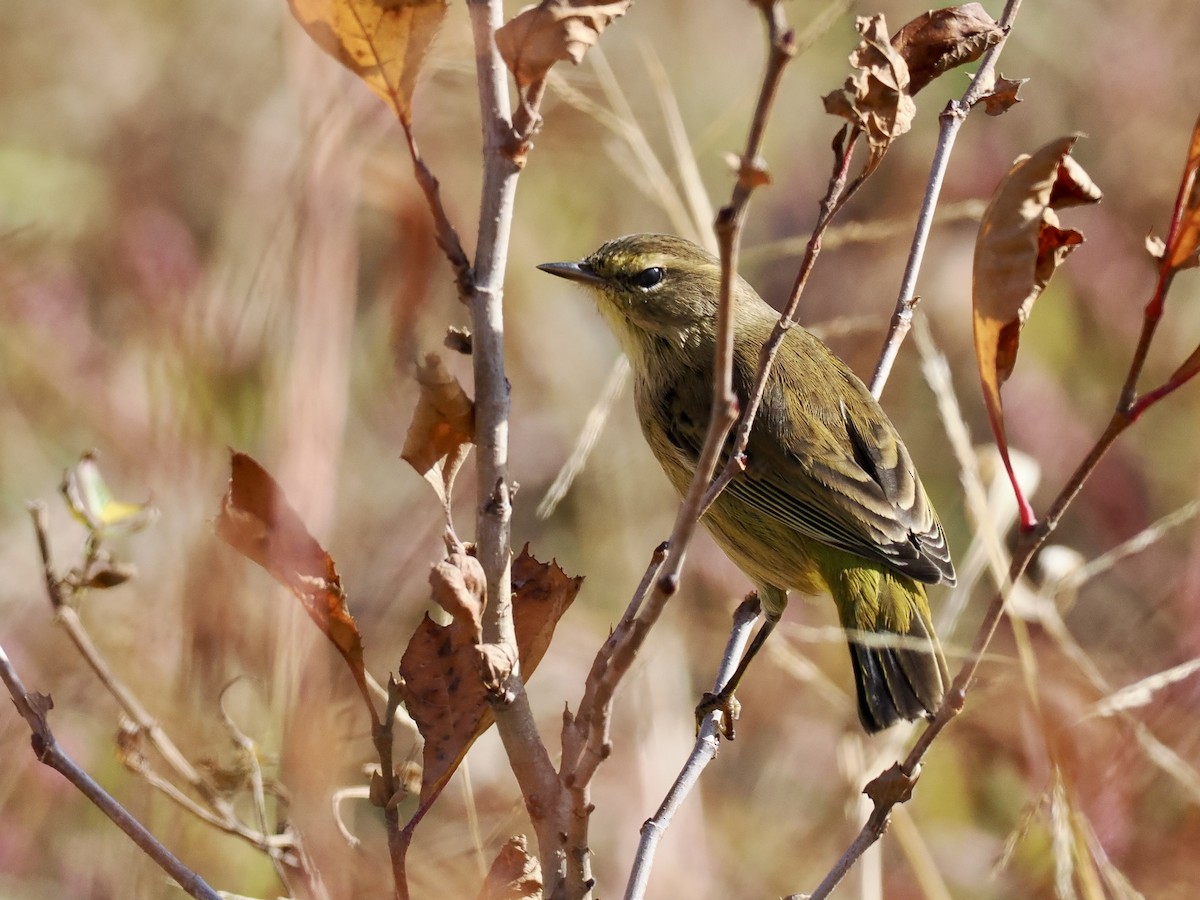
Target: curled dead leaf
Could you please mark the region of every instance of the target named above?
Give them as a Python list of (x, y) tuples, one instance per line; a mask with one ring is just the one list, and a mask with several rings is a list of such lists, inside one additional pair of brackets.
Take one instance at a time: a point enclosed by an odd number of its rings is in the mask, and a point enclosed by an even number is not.
[(430, 578), (433, 600), (455, 619), (467, 627), (473, 642), (481, 641), (481, 618), (486, 590), (486, 579), (481, 565), (476, 558), (463, 553), (456, 553), (432, 567)]
[(906, 774), (897, 762), (867, 784), (863, 791), (873, 802), (876, 807), (890, 808), (894, 805), (907, 802), (911, 797), (919, 775), (919, 769), (911, 777)]
[(443, 343), (445, 347), (460, 354), (470, 356), (473, 351), (473, 345), (472, 336), (469, 330), (461, 327), (451, 326), (447, 330)]
[(1018, 92), (1029, 79), (1008, 79), (1001, 75), (994, 83), (990, 91), (980, 98), (984, 105), (985, 113), (990, 116), (999, 116), (1021, 101)]
[(915, 105), (911, 97), (908, 67), (902, 55), (893, 47), (886, 30), (886, 23), (881, 13), (871, 17), (857, 17), (855, 26), (863, 38), (848, 59), (858, 71), (849, 76), (841, 89), (831, 92), (822, 99), (826, 112), (846, 119), (866, 135), (871, 147), (872, 165), (877, 163), (892, 141), (909, 130), (915, 113)]
[(556, 62), (567, 59), (577, 65), (613, 20), (624, 15), (632, 0), (616, 0), (612, 2), (590, 3), (573, 0), (544, 0), (540, 4), (524, 8), (512, 19), (496, 31), (496, 44), (504, 60), (521, 88), (543, 79)]
[(416, 378), (420, 387), (420, 393), (406, 437), (401, 456), (433, 487), (449, 516), (449, 505), (454, 480), (471, 447), (474, 437), (474, 405), (458, 381), (449, 371), (438, 354), (430, 353), (417, 365)]
[(517, 655), (512, 645), (490, 643), (477, 645), (476, 650), (478, 655), (477, 662), (483, 686), (491, 699), (509, 703), (510, 694), (508, 685), (518, 663)]
[(490, 868), (477, 900), (542, 900), (543, 883), (539, 861), (529, 852), (526, 836), (519, 835), (511, 838), (504, 844)]
[(727, 152), (723, 156), (724, 160), (744, 188), (751, 190), (771, 184), (771, 178), (764, 159), (760, 156), (752, 160), (748, 160), (734, 153)]
[(1018, 158), (1002, 180), (982, 219), (974, 253), (973, 300), (975, 350), (986, 404), (995, 436), (1020, 505), (1022, 526), (1031, 527), (1035, 519), (1011, 468), (1004, 428), (1000, 387), (1013, 372), (1021, 333), (1033, 305), (1058, 266), (1083, 239), (1081, 232), (1060, 227), (1055, 209), (1099, 201), (1101, 194), (1082, 168), (1068, 155), (1079, 135), (1070, 135), (1050, 142), (1031, 156)]
[(406, 127), (411, 124), (411, 99), (419, 71), (448, 7), (446, 0), (289, 0), (289, 6), (294, 17), (319, 47), (359, 77), (378, 95), (387, 102)]
[(999, 42), (1004, 32), (979, 3), (968, 3), (963, 5), (928, 11), (904, 25), (891, 39), (891, 44), (904, 59), (908, 67), (910, 95), (914, 95), (940, 75), (954, 68), (977, 60), (987, 48)]

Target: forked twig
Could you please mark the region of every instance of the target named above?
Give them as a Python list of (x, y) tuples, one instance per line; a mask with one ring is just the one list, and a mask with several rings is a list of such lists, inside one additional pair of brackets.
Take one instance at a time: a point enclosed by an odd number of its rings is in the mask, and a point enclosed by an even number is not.
[[(74, 607), (76, 588), (58, 576), (54, 567), (46, 526), (45, 504), (35, 502), (28, 505), (39, 550), (45, 587), (55, 618), (103, 686), (114, 698), (132, 725), (135, 736), (147, 740), (175, 775), (193, 793), (191, 797), (170, 780), (158, 775), (140, 755), (124, 751), (127, 766), (179, 806), (215, 828), (237, 837), (270, 856), (274, 864), (293, 868), (315, 897), (326, 897), (322, 880), (303, 851), (299, 838), (290, 827), (282, 833), (274, 834), (249, 826), (239, 818), (231, 802), (219, 793), (193, 765), (132, 691), (113, 671), (91, 637)], [(80, 571), (86, 572), (99, 548), (97, 541), (89, 539)]]
[[(1042, 548), (1073, 501), (1116, 439), (1135, 423), (1144, 411), (1183, 383), (1171, 383), (1139, 397), (1135, 391), (1174, 275), (1172, 262), (1165, 255), (1159, 261), (1160, 271), (1153, 293), (1144, 311), (1142, 332), (1108, 424), (1055, 497), (1046, 513), (1036, 526), (1019, 534), (1012, 556), (1007, 583), (994, 593), (985, 613), (971, 650), (946, 693), (944, 701), (903, 762), (877, 778), (867, 789), (889, 779), (914, 783), (927, 751), (940, 733), (962, 711), (967, 691), (1002, 618), (1011, 586), (1021, 578), (1035, 554)], [(811, 900), (827, 897), (866, 848), (878, 840), (886, 829), (892, 806), (908, 798), (884, 792), (872, 794), (875, 806), (866, 824), (820, 885), (810, 896)], [(1180, 211), (1187, 199), (1182, 189), (1176, 199), (1166, 246), (1172, 246), (1181, 222)]]
[(33, 752), (38, 761), (58, 771), (107, 816), (144, 852), (169, 875), (190, 895), (201, 900), (219, 900), (219, 895), (197, 874), (185, 865), (159, 842), (150, 832), (82, 769), (59, 747), (46, 718), (46, 713), (52, 706), (49, 696), (27, 693), (2, 646), (0, 646), (0, 676), (17, 708), (30, 727)]

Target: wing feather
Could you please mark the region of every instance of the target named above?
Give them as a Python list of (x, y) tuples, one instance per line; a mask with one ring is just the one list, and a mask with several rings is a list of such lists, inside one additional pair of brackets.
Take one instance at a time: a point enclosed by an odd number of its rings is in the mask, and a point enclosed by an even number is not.
[[(954, 582), (955, 576), (945, 535), (908, 453), (890, 421), (859, 379), (812, 335), (796, 327), (784, 338), (780, 355), (804, 353), (825, 355), (829, 365), (820, 368), (830, 376), (819, 384), (799, 384), (791, 377), (814, 367), (792, 364), (782, 358), (774, 370), (748, 445), (746, 471), (726, 488), (732, 497), (752, 505), (805, 536), (832, 547), (885, 564), (896, 571), (925, 583)], [(668, 416), (667, 439), (695, 465), (706, 426), (685, 416), (678, 396), (669, 390), (659, 398)], [(735, 389), (744, 403), (754, 373), (735, 371)], [(804, 409), (807, 427), (797, 428), (789, 411)], [(757, 347), (754, 352), (735, 355), (739, 359), (757, 360)]]

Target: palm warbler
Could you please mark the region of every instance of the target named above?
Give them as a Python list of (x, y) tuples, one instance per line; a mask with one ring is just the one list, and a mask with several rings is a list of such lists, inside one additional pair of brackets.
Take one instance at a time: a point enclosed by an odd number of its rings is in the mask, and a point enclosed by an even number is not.
[[(788, 590), (832, 596), (848, 636), (861, 721), (867, 732), (880, 731), (897, 721), (930, 715), (939, 707), (949, 675), (932, 625), (924, 584), (954, 583), (954, 571), (943, 530), (896, 429), (859, 379), (816, 337), (797, 325), (784, 336), (747, 447), (745, 471), (734, 478), (703, 519), (719, 545), (756, 585), (766, 621), (733, 681), (784, 611)], [(639, 234), (611, 240), (579, 263), (547, 263), (538, 268), (588, 287), (632, 365), (637, 415), (650, 448), (677, 491), (684, 492), (692, 479), (710, 415), (720, 269), (716, 257), (674, 235)], [(734, 345), (733, 382), (744, 408), (755, 377), (760, 351), (779, 315), (740, 277), (733, 288)]]

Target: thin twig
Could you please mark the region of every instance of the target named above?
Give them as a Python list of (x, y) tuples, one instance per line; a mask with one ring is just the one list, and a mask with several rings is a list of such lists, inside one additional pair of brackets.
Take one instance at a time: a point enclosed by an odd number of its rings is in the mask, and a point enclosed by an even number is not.
[[(714, 710), (704, 718), (692, 751), (656, 813), (643, 824), (639, 843), (625, 891), (625, 900), (640, 900), (644, 897), (658, 844), (677, 811), (696, 785), (704, 769), (716, 754), (719, 747), (720, 711)], [(733, 674), (749, 641), (752, 627), (760, 612), (759, 601), (755, 595), (748, 598), (735, 609), (732, 629), (715, 679), (713, 691), (718, 692)]]
[(362, 847), (362, 842), (350, 829), (342, 813), (342, 805), (347, 800), (370, 800), (369, 788), (361, 785), (336, 789), (331, 798), (331, 810), (335, 825), (339, 833), (352, 849), (357, 850)]
[[(186, 811), (219, 830), (237, 837), (271, 857), (272, 861), (294, 868), (316, 897), (326, 896), (322, 880), (303, 851), (298, 834), (290, 829), (279, 835), (247, 826), (237, 815), (231, 802), (216, 791), (205, 777), (196, 769), (132, 691), (113, 671), (91, 637), (74, 606), (78, 589), (58, 577), (54, 567), (46, 525), (46, 507), (40, 501), (28, 504), (39, 550), (46, 592), (55, 614), (55, 618), (103, 686), (115, 699), (138, 737), (144, 737), (179, 779), (200, 799), (196, 801), (169, 780), (157, 774), (145, 760), (134, 760), (126, 751), (125, 765)], [(100, 548), (96, 541), (89, 537), (80, 571), (86, 571)]]
[[(582, 868), (587, 861), (587, 824), (591, 813), (590, 784), (593, 773), (610, 751), (608, 736), (613, 694), (645, 639), (676, 590), (687, 548), (697, 527), (704, 500), (728, 433), (736, 419), (736, 397), (732, 389), (732, 285), (736, 275), (737, 247), (744, 211), (754, 188), (762, 183), (763, 165), (759, 156), (766, 123), (787, 63), (794, 55), (793, 33), (787, 27), (780, 2), (761, 5), (767, 27), (769, 50), (767, 65), (731, 202), (719, 213), (715, 227), (722, 258), (722, 291), (718, 316), (712, 415), (691, 485), (679, 509), (665, 552), (660, 546), (617, 629), (596, 656), (576, 715), (564, 714), (562, 780), (571, 795), (567, 852), (570, 866)], [(590, 890), (589, 882), (576, 882), (570, 886)]]
[(14, 703), (31, 730), (33, 752), (38, 761), (58, 771), (107, 816), (145, 853), (191, 896), (205, 900), (219, 900), (219, 895), (197, 874), (185, 865), (159, 842), (150, 832), (82, 769), (59, 747), (46, 718), (46, 713), (53, 705), (47, 695), (30, 695), (26, 691), (2, 646), (0, 646), (0, 675)]
[(701, 506), (701, 512), (707, 509), (727, 486), (742, 470), (744, 454), (780, 347), (785, 336), (796, 323), (795, 318), (803, 292), (822, 248), (823, 236), (834, 218), (869, 174), (866, 170), (847, 188), (846, 179), (859, 131), (850, 131), (847, 125), (834, 142), (835, 160), (827, 190), (819, 205), (819, 213), (788, 299), (770, 335), (760, 350), (755, 380), (737, 426), (736, 437), (724, 468), (712, 483)]
[(940, 129), (928, 179), (889, 332), (885, 340), (870, 386), (872, 395), (878, 399), (881, 395), (900, 347), (909, 330), (916, 301), (915, 288), (949, 160), (958, 133), (973, 105), (994, 86), (996, 62), (1010, 32), (1020, 6), (1020, 0), (1009, 0), (998, 24), (1001, 34), (999, 41), (988, 48), (981, 58), (979, 67), (962, 97), (949, 102), (939, 118)]
[[(225, 707), (225, 694), (235, 682), (232, 681), (221, 690), (218, 703), (220, 714), (231, 739), (240, 750), (250, 769), (251, 793), (259, 830), (264, 834), (268, 833), (265, 792), (262, 773), (255, 742), (239, 728)], [(293, 892), (289, 877), (282, 861), (272, 853), (271, 860), (277, 876), (290, 896)]]
[(398, 804), (403, 795), (403, 787), (395, 770), (393, 752), (395, 710), (402, 702), (402, 690), (395, 678), (389, 678), (387, 702), (383, 718), (374, 723), (372, 731), (373, 742), (379, 759), (380, 769), (377, 775), (379, 788), (374, 800), (383, 803), (383, 811), (389, 855), (393, 876), (395, 900), (408, 900), (410, 895), (407, 880), (406, 857), (416, 817), (402, 830), (399, 824)]

